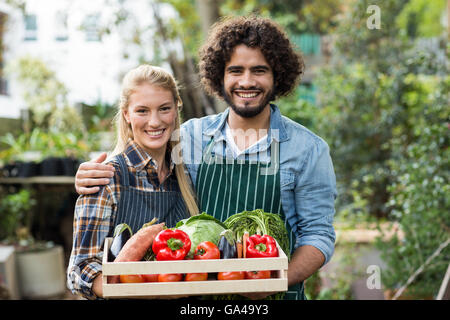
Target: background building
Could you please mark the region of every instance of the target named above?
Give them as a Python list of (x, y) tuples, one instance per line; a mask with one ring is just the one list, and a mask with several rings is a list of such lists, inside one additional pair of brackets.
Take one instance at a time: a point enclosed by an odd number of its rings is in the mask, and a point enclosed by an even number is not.
[[(25, 11), (13, 3), (0, 3), (0, 118), (19, 118), (21, 109), (25, 108), (20, 84), (6, 70), (15, 59), (25, 56), (41, 59), (49, 69), (55, 72), (57, 79), (67, 87), (69, 103), (73, 105), (80, 103), (91, 105), (99, 102), (111, 104), (117, 100), (122, 75), (130, 68), (144, 58), (133, 53), (132, 45), (121, 35), (130, 31), (127, 25), (123, 24), (111, 32), (111, 24), (117, 17), (117, 9), (112, 6), (104, 6), (104, 0), (79, 1), (59, 0), (31, 0), (26, 2)], [(148, 26), (148, 17), (152, 17), (148, 2), (138, 0), (125, 3), (139, 21), (143, 19)], [(150, 43), (146, 45), (147, 59), (151, 59), (152, 49)], [(164, 13), (172, 13), (170, 6), (164, 6)]]

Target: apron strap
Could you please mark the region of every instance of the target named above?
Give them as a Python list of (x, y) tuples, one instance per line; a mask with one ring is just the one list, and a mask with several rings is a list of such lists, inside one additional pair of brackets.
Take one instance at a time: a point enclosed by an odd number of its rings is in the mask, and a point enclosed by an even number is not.
[(123, 154), (122, 153), (117, 156), (117, 158), (119, 163), (120, 169), (121, 185), (126, 187), (129, 186), (129, 174), (126, 162)]

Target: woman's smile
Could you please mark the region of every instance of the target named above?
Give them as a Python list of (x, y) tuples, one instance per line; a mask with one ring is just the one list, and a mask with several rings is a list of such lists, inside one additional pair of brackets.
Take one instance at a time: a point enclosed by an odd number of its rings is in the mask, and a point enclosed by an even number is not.
[(158, 138), (162, 137), (163, 133), (166, 129), (162, 129), (158, 130), (146, 130), (145, 132), (150, 136), (152, 137), (150, 138)]

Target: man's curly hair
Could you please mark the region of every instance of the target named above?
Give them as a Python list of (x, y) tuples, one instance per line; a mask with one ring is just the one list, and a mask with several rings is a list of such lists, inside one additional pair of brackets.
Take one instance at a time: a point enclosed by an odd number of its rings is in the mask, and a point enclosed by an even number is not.
[(226, 18), (216, 23), (212, 28), (206, 43), (200, 48), (199, 57), (200, 55), (199, 69), (202, 83), (209, 94), (216, 95), (223, 98), (223, 84), (225, 65), (230, 59), (234, 49), (237, 45), (244, 44), (252, 48), (259, 48), (272, 69), (274, 77), (274, 99), (287, 95), (297, 86), (304, 71), (304, 62), (300, 53), (296, 51), (285, 33), (280, 26), (270, 19), (253, 16), (248, 17), (240, 17)]

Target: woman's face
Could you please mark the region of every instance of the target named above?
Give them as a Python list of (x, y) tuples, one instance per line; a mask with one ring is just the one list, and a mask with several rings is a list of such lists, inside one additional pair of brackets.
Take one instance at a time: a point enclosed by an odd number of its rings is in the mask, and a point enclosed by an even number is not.
[(152, 84), (144, 83), (136, 88), (134, 92), (130, 96), (128, 108), (123, 112), (125, 118), (131, 126), (135, 142), (153, 157), (160, 157), (164, 155), (166, 151), (167, 144), (176, 125), (176, 119), (178, 115), (178, 111), (171, 91)]

